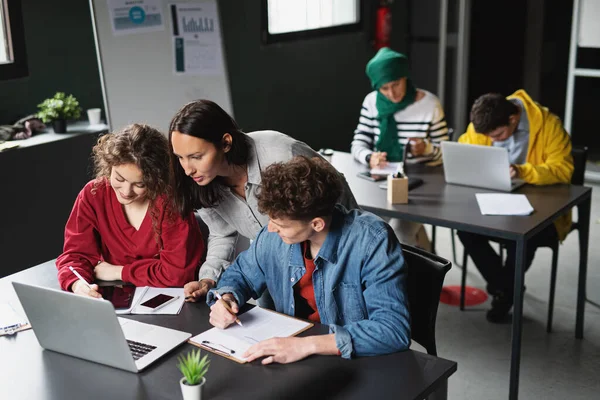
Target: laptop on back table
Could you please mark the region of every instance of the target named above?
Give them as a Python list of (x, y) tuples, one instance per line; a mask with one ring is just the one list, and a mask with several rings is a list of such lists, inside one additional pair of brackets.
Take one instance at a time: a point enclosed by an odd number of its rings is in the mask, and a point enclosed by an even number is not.
[(511, 179), (510, 174), (510, 165), (506, 149), (497, 147), (466, 144), (446, 141), (441, 143), (442, 149), (445, 178), (447, 183), (483, 188), (506, 192), (511, 192), (525, 184), (524, 180), (518, 179)]

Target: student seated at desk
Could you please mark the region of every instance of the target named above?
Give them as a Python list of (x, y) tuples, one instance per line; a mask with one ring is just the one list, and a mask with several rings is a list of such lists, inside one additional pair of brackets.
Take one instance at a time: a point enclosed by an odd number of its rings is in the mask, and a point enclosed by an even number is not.
[[(207, 257), (200, 270), (198, 279), (185, 285), (185, 294), (189, 301), (195, 301), (205, 296), (208, 290), (214, 287), (224, 269), (233, 261), (238, 234), (253, 240), (269, 219), (258, 210), (256, 193), (261, 188), (261, 171), (273, 163), (287, 161), (297, 155), (320, 157), (314, 150), (304, 143), (276, 131), (242, 132), (233, 118), (214, 102), (207, 100), (199, 100), (187, 104), (178, 111), (171, 122), (169, 132), (169, 140), (172, 147), (172, 168), (175, 179), (175, 199), (179, 213), (186, 215), (196, 209), (209, 229)], [(340, 194), (340, 203), (349, 208), (357, 207), (354, 197), (344, 179), (344, 187)], [(260, 300), (263, 307), (273, 307), (267, 295)]]
[[(296, 337), (276, 338), (260, 342), (249, 349), (245, 356), (251, 361), (264, 356), (263, 365), (274, 362), (288, 363), (300, 360), (312, 354), (339, 355), (347, 359), (353, 356), (386, 354), (407, 349), (410, 344), (410, 329), (406, 287), (406, 270), (400, 245), (389, 225), (373, 214), (359, 210), (349, 211), (336, 202), (342, 192), (342, 184), (338, 175), (325, 160), (297, 157), (288, 162), (273, 164), (263, 172), (261, 190), (258, 195), (258, 208), (269, 217), (268, 225), (261, 230), (249, 250), (241, 253), (220, 279), (217, 289), (208, 292), (207, 303), (211, 306), (210, 323), (223, 329), (235, 321), (235, 317), (224, 306), (225, 300), (236, 313), (249, 298), (258, 298), (267, 288), (271, 294), (278, 312), (329, 325), (331, 334), (300, 338)], [(216, 301), (215, 291), (222, 295), (222, 300)]]
[[(424, 163), (428, 165), (438, 165), (442, 163), (441, 142), (449, 139), (445, 114), (438, 98), (430, 92), (415, 87), (410, 76), (407, 56), (387, 48), (383, 48), (367, 63), (366, 72), (374, 90), (365, 97), (360, 114), (359, 122), (351, 146), (351, 152), (356, 160), (373, 168), (385, 165), (387, 161), (397, 162), (402, 161), (403, 147), (410, 144), (406, 163)], [(430, 250), (430, 244), (422, 224), (391, 218), (390, 223), (401, 242), (421, 247)]]
[(89, 283), (95, 279), (105, 280), (122, 280), (138, 286), (169, 287), (181, 287), (193, 278), (200, 263), (205, 247), (197, 221), (191, 212), (183, 218), (179, 216), (171, 205), (169, 179), (169, 144), (164, 134), (146, 125), (134, 124), (126, 127), (120, 132), (104, 135), (93, 149), (96, 178), (88, 183), (79, 193), (65, 229), (64, 252), (57, 258), (58, 278), (62, 289), (93, 297), (100, 297), (96, 284), (89, 288), (70, 271), (69, 265), (78, 271)]
[[(507, 98), (499, 94), (489, 93), (481, 96), (473, 104), (470, 115), (471, 122), (466, 131), (459, 139), (459, 143), (503, 147), (509, 152), (511, 178), (522, 178), (527, 183), (537, 185), (547, 185), (570, 182), (574, 167), (571, 152), (571, 141), (559, 118), (544, 107), (532, 100), (524, 90), (519, 90)], [(515, 242), (506, 242), (507, 256), (506, 263), (503, 267), (501, 257), (492, 249), (488, 237), (459, 231), (458, 235), (466, 250), (487, 282), (487, 290), (493, 297), (492, 307), (487, 314), (487, 319), (491, 322), (505, 322), (513, 303), (515, 264)], [(558, 240), (564, 240), (571, 227), (571, 212), (555, 220), (554, 224), (549, 226), (527, 241), (527, 269), (531, 265), (537, 248)]]

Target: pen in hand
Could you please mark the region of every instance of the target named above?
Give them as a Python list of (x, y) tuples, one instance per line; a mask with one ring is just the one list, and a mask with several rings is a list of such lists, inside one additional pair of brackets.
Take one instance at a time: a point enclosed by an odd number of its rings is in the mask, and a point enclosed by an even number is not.
[(75, 270), (72, 266), (70, 266), (68, 267), (75, 276), (90, 289), (91, 289), (91, 285)]
[(101, 298), (101, 295), (96, 291), (98, 290), (96, 285), (93, 285), (94, 287), (81, 276), (72, 266), (68, 266), (69, 269), (78, 279), (81, 282), (88, 288), (89, 292), (88, 293), (72, 290), (76, 293), (82, 294), (86, 294), (91, 297), (96, 298)]
[[(226, 301), (222, 299), (222, 297), (218, 292), (214, 292), (216, 297), (220, 300), (223, 300), (224, 307), (226, 308), (228, 312), (229, 312), (233, 315), (236, 316), (236, 313), (231, 309), (229, 305)], [(239, 326), (243, 326), (243, 325), (237, 316), (235, 321)]]

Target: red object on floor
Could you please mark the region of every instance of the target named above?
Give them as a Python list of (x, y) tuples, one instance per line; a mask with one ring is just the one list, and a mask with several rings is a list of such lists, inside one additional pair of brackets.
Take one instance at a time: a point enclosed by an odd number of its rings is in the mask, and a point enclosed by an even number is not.
[[(484, 303), (488, 297), (487, 293), (483, 290), (469, 286), (465, 286), (465, 306), (472, 306)], [(440, 302), (450, 305), (455, 306), (460, 306), (460, 298), (461, 286), (444, 286), (441, 293), (440, 298)]]

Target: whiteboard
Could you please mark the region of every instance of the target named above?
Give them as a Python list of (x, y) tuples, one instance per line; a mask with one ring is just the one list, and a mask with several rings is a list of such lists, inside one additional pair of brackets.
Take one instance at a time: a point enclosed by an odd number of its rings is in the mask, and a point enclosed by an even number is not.
[(581, 47), (594, 48), (600, 48), (600, 24), (597, 22), (600, 21), (600, 0), (581, 0), (579, 19), (578, 45)]
[[(146, 123), (166, 133), (171, 119), (179, 108), (188, 102), (198, 99), (209, 99), (220, 105), (224, 110), (233, 115), (225, 59), (222, 70), (208, 75), (175, 75), (172, 21), (169, 6), (174, 3), (213, 3), (217, 0), (191, 1), (169, 1), (161, 0), (164, 22), (164, 30), (149, 32), (132, 33), (125, 35), (114, 35), (107, 0), (89, 0), (93, 24), (107, 123), (112, 131), (131, 123)], [(222, 58), (224, 53), (222, 42), (220, 45)]]

